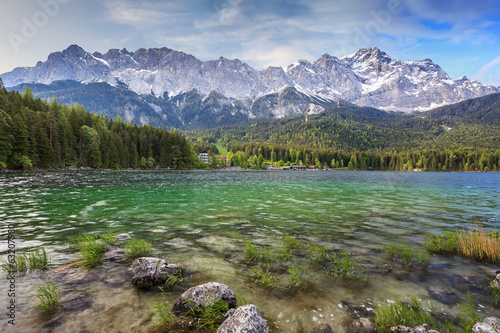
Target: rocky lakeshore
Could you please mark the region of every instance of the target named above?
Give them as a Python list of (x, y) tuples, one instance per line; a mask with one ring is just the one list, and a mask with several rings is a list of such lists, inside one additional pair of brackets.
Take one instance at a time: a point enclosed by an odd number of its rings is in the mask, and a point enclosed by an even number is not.
[[(54, 281), (59, 285), (61, 292), (60, 305), (56, 312), (46, 315), (33, 307), (33, 302), (20, 304), (17, 310), (16, 328), (25, 331), (50, 332), (116, 332), (121, 331), (138, 332), (173, 332), (177, 333), (192, 332), (212, 332), (211, 328), (204, 326), (202, 318), (207, 310), (213, 308), (214, 304), (224, 303), (227, 308), (216, 331), (220, 333), (239, 333), (290, 332), (280, 328), (273, 318), (259, 312), (259, 304), (249, 304), (236, 292), (223, 283), (211, 281), (209, 277), (162, 258), (150, 257), (140, 257), (132, 262), (127, 258), (123, 249), (113, 246), (106, 246), (103, 263), (95, 268), (89, 269), (82, 267), (76, 263), (69, 264), (50, 271), (38, 271), (18, 278), (19, 283), (27, 289), (48, 280)], [(366, 333), (378, 332), (375, 323), (375, 304), (367, 299), (354, 298), (343, 300), (339, 306), (346, 314), (341, 326), (345, 332)], [(168, 305), (173, 304), (170, 310), (173, 315), (170, 327), (166, 328), (158, 324), (158, 312), (154, 310), (154, 302), (162, 298), (158, 287), (163, 287), (168, 293)], [(473, 326), (472, 333), (500, 333), (500, 318), (489, 317)], [(435, 288), (428, 291), (430, 297), (444, 304), (456, 301), (456, 295), (445, 288)], [(425, 324), (413, 327), (399, 325), (389, 328), (393, 332), (410, 333), (437, 332)], [(334, 322), (325, 317), (314, 327), (307, 330), (315, 333), (324, 333), (333, 332)], [(460, 278), (462, 283), (472, 287), (481, 282), (464, 276)], [(500, 270), (489, 286), (498, 287), (500, 282)], [(185, 282), (168, 285), (172, 278), (176, 279), (185, 278)], [(0, 327), (3, 331), (9, 331), (13, 328), (3, 322)], [(297, 332), (307, 329), (298, 322)], [(485, 286), (477, 285), (478, 291)]]

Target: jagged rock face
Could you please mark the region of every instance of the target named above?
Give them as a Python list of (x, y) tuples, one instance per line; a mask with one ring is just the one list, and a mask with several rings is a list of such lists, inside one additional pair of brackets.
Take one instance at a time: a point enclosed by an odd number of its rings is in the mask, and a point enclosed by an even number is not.
[(217, 333), (244, 333), (248, 332), (257, 333), (268, 333), (269, 331), (268, 326), (266, 322), (260, 314), (257, 309), (255, 305), (250, 304), (236, 308), (229, 310), (225, 317), (223, 322), (217, 331)]
[[(86, 83), (95, 82), (106, 82), (112, 85), (123, 85), (140, 95), (167, 96), (172, 97), (195, 90), (204, 97), (213, 92), (217, 92), (232, 102), (236, 100), (247, 105), (266, 95), (277, 94), (290, 87), (311, 97), (318, 97), (331, 102), (340, 98), (357, 104), (386, 110), (410, 112), (416, 110), (422, 111), (472, 98), (498, 92), (500, 88), (468, 80), (466, 76), (452, 81), (442, 68), (428, 59), (403, 61), (391, 59), (386, 53), (376, 48), (362, 49), (353, 54), (340, 59), (326, 54), (313, 63), (303, 59), (283, 70), (279, 67), (270, 67), (260, 72), (237, 59), (231, 60), (221, 57), (217, 60), (203, 62), (191, 55), (166, 48), (140, 49), (134, 52), (113, 49), (104, 54), (98, 53), (90, 54), (75, 44), (63, 51), (51, 54), (46, 62), (40, 62), (33, 68), (18, 68), (2, 75), (5, 86), (10, 87), (23, 83), (50, 83), (57, 80), (75, 80)], [(277, 118), (285, 115), (309, 112), (307, 107), (289, 108), (285, 111), (277, 105), (268, 111)]]
[(496, 317), (487, 317), (482, 323), (480, 322), (475, 324), (472, 330), (473, 333), (499, 333), (500, 331), (500, 319)]

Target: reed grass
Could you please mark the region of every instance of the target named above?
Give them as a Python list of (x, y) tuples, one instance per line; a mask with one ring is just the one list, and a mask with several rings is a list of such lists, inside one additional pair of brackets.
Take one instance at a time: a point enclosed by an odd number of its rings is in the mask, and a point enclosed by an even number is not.
[(488, 261), (496, 264), (500, 259), (500, 234), (494, 231), (486, 232), (480, 223), (477, 223), (473, 226), (469, 225), (467, 230), (464, 229), (453, 232), (447, 232), (442, 235), (430, 235), (425, 238), (426, 247), (430, 252), (439, 253), (459, 254), (472, 259), (480, 261)]
[(228, 304), (222, 299), (212, 300), (212, 305), (208, 306), (202, 306), (193, 303), (193, 306), (183, 315), (185, 316), (192, 317), (197, 319), (197, 329), (206, 331), (211, 333), (215, 333), (218, 329), (222, 323), (225, 315), (229, 309)]
[(38, 291), (36, 296), (40, 303), (35, 307), (48, 315), (52, 313), (59, 307), (60, 301), (60, 294), (59, 289), (57, 285), (54, 281), (50, 281), (45, 285), (39, 286), (37, 290)]
[(311, 255), (310, 253), (310, 258), (315, 265), (319, 266), (323, 265), (330, 260), (330, 257), (328, 253), (328, 249), (322, 245), (318, 245), (314, 244), (315, 245), (310, 245), (310, 249)]
[(127, 244), (124, 249), (127, 257), (130, 259), (135, 259), (140, 257), (144, 257), (151, 256), (153, 252), (151, 243), (145, 240), (140, 239), (136, 240), (137, 239), (131, 239)]

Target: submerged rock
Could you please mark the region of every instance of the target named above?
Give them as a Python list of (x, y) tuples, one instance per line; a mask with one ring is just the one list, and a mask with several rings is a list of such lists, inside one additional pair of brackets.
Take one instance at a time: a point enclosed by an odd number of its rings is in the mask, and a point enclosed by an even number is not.
[(358, 318), (360, 319), (355, 319), (350, 322), (346, 329), (346, 332), (351, 333), (372, 333), (376, 332), (376, 329), (368, 318)]
[(375, 317), (374, 309), (373, 311), (374, 305), (369, 301), (364, 300), (360, 299), (358, 300), (352, 299), (354, 300), (342, 300), (341, 303), (343, 309), (348, 313), (351, 318), (358, 319), (362, 317)]
[(248, 305), (242, 306), (236, 309), (230, 309), (227, 313), (225, 317), (223, 322), (216, 333), (268, 333), (269, 329), (267, 323), (260, 314), (257, 309), (255, 305), (250, 304)]
[(225, 284), (214, 282), (209, 282), (205, 284), (196, 286), (189, 289), (183, 293), (173, 306), (172, 311), (177, 314), (184, 314), (191, 310), (196, 310), (197, 307), (201, 307), (205, 308), (213, 305), (216, 300), (223, 300), (227, 303), (229, 308), (235, 308), (237, 300), (235, 293)]
[(169, 278), (173, 276), (180, 277), (184, 274), (185, 268), (174, 264), (170, 264), (162, 259), (150, 257), (143, 257), (135, 260), (132, 266), (132, 284), (140, 288), (148, 289), (154, 287), (164, 285)]
[(429, 296), (433, 299), (441, 303), (448, 305), (453, 305), (457, 303), (458, 301), (458, 297), (456, 293), (452, 290), (448, 288), (444, 287), (436, 286), (431, 286), (426, 288), (426, 290)]
[(423, 324), (415, 327), (408, 327), (400, 325), (400, 326), (395, 327), (391, 327), (391, 332), (398, 333), (439, 333), (438, 331), (431, 329), (430, 328), (427, 324)]
[(313, 333), (333, 333), (333, 330), (329, 324), (327, 324), (323, 323), (313, 328)]
[(497, 271), (495, 272), (496, 276), (492, 282), (491, 282), (489, 286), (490, 288), (500, 290), (500, 271)]
[(474, 326), (472, 330), (473, 333), (500, 333), (500, 319), (495, 317), (488, 317), (481, 323), (476, 323)]

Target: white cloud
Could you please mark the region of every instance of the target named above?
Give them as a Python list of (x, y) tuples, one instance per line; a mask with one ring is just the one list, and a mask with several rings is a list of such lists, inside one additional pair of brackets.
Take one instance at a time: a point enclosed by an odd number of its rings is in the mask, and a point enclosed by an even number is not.
[(482, 67), (477, 73), (473, 75), (472, 79), (476, 80), (482, 83), (493, 84), (491, 85), (500, 86), (500, 56), (493, 60)]

